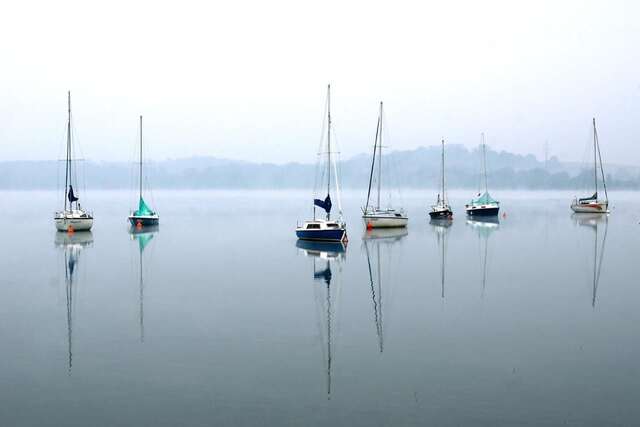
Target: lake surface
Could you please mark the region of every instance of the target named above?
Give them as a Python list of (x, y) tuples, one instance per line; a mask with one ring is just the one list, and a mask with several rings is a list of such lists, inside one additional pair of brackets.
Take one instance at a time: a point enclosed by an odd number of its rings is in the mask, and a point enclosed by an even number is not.
[(449, 227), (429, 223), (426, 206), (435, 198), (432, 192), (411, 192), (403, 197), (411, 219), (407, 233), (367, 234), (359, 220), (360, 192), (349, 192), (343, 197), (349, 236), (348, 245), (297, 245), (293, 228), (311, 212), (308, 192), (156, 191), (155, 202), (162, 219), (158, 230), (131, 235), (125, 219), (135, 198), (127, 192), (90, 191), (84, 203), (96, 213), (93, 233), (55, 233), (52, 218), (59, 196), (52, 192), (2, 192), (4, 222), (0, 293), (0, 426), (170, 426), (251, 425), (306, 426), (518, 425), (631, 426), (640, 423), (640, 224), (640, 194), (612, 193), (613, 211), (607, 218), (573, 217), (569, 208), (571, 193), (523, 193), (494, 191), (506, 214), (497, 224), (467, 222), (462, 207), (470, 192), (452, 193), (455, 218)]

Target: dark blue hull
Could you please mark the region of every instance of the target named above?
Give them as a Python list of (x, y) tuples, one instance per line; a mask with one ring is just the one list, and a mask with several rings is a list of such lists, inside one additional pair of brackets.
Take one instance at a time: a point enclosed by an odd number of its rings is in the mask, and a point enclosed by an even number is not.
[(449, 210), (445, 211), (430, 211), (429, 214), (432, 219), (447, 219), (452, 218), (453, 214), (453, 212)]
[(325, 241), (330, 241), (339, 242), (343, 240), (346, 236), (346, 230), (342, 229), (334, 229), (330, 230), (296, 230), (296, 236), (300, 239), (304, 240)]
[(132, 227), (144, 227), (155, 226), (159, 224), (159, 218), (139, 217), (130, 217), (129, 220)]
[(499, 213), (499, 207), (494, 208), (479, 209), (471, 210), (467, 210), (467, 215), (471, 217), (478, 217), (497, 216)]

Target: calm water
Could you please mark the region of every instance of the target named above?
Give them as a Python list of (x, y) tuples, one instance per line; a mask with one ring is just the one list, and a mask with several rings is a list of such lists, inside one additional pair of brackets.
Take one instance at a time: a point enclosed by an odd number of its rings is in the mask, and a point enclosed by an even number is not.
[(431, 193), (412, 193), (404, 197), (411, 218), (408, 234), (366, 235), (358, 218), (361, 194), (348, 193), (344, 200), (350, 240), (345, 251), (339, 246), (297, 248), (293, 228), (308, 212), (308, 193), (262, 192), (155, 192), (161, 222), (159, 231), (132, 236), (124, 220), (133, 199), (128, 192), (93, 192), (85, 203), (93, 209), (97, 220), (92, 234), (56, 235), (51, 217), (58, 204), (54, 193), (2, 193), (4, 221), (0, 295), (0, 425), (131, 426), (286, 425), (402, 426), (417, 425), (573, 425), (578, 426), (637, 425), (640, 419), (640, 262), (640, 200), (637, 194), (613, 194), (614, 211), (607, 219), (573, 218), (568, 207), (572, 194), (511, 193), (495, 191), (507, 215), (497, 224), (468, 223), (460, 209), (468, 192), (452, 195), (456, 216), (450, 228), (429, 224), (425, 205), (433, 199)]

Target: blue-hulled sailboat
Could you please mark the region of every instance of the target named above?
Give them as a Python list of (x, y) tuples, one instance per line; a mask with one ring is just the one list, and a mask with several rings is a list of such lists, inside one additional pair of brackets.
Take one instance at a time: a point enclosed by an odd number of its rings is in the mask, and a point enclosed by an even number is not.
[(138, 209), (130, 214), (128, 218), (131, 225), (133, 227), (139, 228), (151, 226), (155, 226), (159, 224), (159, 215), (148, 206), (143, 197), (143, 166), (142, 155), (143, 151), (142, 138), (142, 116), (140, 116), (140, 135), (139, 158), (139, 198)]
[(486, 157), (486, 146), (484, 133), (482, 133), (482, 170), (484, 181), (484, 193), (479, 192), (475, 198), (465, 205), (465, 209), (468, 216), (472, 217), (483, 216), (496, 216), (499, 214), (500, 202), (492, 198), (488, 191)]
[[(296, 227), (296, 235), (298, 239), (309, 240), (347, 242), (346, 224), (342, 221), (342, 211), (341, 207), (339, 183), (335, 156), (332, 156), (331, 137), (330, 91), (330, 85), (327, 86), (327, 152), (317, 154), (321, 157), (325, 154), (326, 168), (320, 168), (327, 176), (326, 196), (323, 198), (314, 198), (313, 203), (313, 219), (305, 221), (302, 225)], [(333, 205), (331, 197), (332, 172), (334, 176), (335, 192), (338, 203), (338, 220), (331, 220), (331, 212)], [(320, 219), (316, 217), (316, 208), (324, 209), (326, 215), (326, 219)]]

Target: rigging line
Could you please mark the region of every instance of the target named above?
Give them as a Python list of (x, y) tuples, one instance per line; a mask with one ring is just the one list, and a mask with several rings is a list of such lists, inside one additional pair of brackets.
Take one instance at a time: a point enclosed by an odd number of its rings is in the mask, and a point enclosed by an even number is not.
[(378, 164), (378, 172), (377, 193), (377, 209), (380, 209), (380, 199), (382, 176), (382, 155), (383, 133), (383, 104), (384, 103), (380, 102), (380, 142), (378, 145), (378, 154), (379, 159)]
[(368, 209), (370, 198), (373, 175), (375, 166), (376, 154), (377, 143), (378, 139), (378, 135), (380, 128), (380, 117), (378, 117), (376, 128), (376, 132), (374, 141), (374, 145), (373, 154), (370, 173), (367, 197), (364, 214), (368, 211)]

